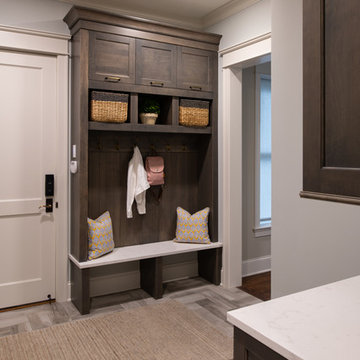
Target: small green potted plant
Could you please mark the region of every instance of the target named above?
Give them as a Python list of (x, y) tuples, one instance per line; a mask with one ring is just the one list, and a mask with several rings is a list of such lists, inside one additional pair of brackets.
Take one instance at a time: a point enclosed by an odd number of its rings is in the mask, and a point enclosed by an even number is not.
[(155, 125), (157, 119), (160, 112), (160, 106), (159, 102), (155, 99), (151, 97), (144, 97), (140, 103), (140, 108), (139, 115), (142, 123), (145, 124)]

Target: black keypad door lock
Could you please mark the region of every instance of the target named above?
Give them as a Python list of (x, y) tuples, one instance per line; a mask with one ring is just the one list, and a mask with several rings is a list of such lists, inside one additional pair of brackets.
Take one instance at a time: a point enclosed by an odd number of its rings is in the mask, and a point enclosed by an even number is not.
[(45, 197), (53, 197), (54, 195), (54, 175), (52, 174), (46, 174), (45, 177)]

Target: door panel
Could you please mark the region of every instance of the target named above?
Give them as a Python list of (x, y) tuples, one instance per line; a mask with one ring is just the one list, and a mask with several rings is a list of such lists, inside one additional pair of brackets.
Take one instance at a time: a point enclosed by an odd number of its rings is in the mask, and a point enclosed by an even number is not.
[(0, 52), (0, 96), (2, 105), (0, 109), (0, 165), (1, 172), (0, 183), (0, 226), (1, 230), (0, 243), (3, 255), (0, 265), (0, 308), (44, 300), (49, 293), (55, 298), (55, 246), (54, 217), (53, 213), (45, 213), (44, 209), (38, 208), (45, 203), (44, 189), (45, 185), (45, 173), (55, 173), (56, 147), (55, 135), (56, 129), (56, 59), (51, 57), (27, 54), (19, 54), (11, 52)]

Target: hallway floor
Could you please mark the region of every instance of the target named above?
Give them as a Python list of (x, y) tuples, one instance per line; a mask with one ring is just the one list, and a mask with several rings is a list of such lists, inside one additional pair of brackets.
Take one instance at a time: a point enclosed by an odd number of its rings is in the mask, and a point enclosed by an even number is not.
[(264, 273), (258, 274), (250, 276), (245, 277), (244, 276), (242, 286), (238, 288), (264, 301), (271, 300), (271, 272), (266, 272)]
[(223, 288), (209, 283), (201, 278), (194, 278), (171, 282), (164, 284), (164, 295), (163, 299), (155, 300), (142, 290), (138, 289), (116, 294), (92, 298), (91, 309), (90, 314), (82, 316), (71, 302), (46, 304), (22, 309), (9, 311), (0, 313), (0, 336), (4, 336), (21, 332), (30, 331), (43, 328), (54, 325), (79, 319), (101, 315), (163, 301), (170, 298), (180, 302), (206, 320), (227, 336), (232, 337), (233, 331), (232, 326), (226, 322), (226, 313), (231, 310), (260, 302), (257, 298), (237, 288), (229, 290)]

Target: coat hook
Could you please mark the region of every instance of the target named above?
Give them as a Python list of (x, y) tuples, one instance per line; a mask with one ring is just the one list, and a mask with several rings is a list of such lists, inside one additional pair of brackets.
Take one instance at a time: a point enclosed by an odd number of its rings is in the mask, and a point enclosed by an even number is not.
[(170, 152), (171, 151), (171, 147), (168, 143), (165, 148), (166, 148), (166, 151)]

